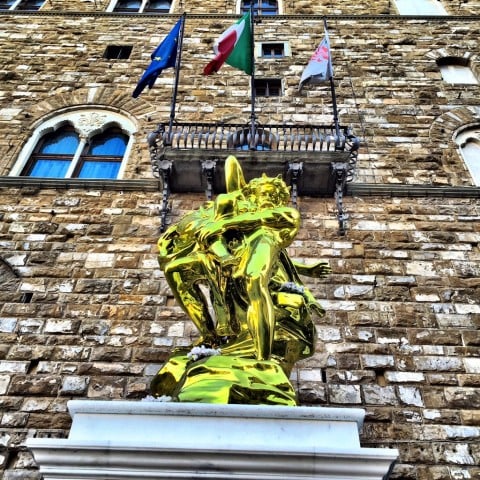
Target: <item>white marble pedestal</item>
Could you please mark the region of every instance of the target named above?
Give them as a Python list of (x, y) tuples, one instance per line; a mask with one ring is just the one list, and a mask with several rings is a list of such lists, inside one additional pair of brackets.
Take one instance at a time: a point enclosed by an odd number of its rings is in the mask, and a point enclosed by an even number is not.
[(377, 480), (386, 479), (398, 454), (397, 450), (378, 448), (361, 448), (359, 440), (359, 431), (362, 427), (364, 411), (359, 409), (338, 409), (334, 408), (199, 404), (125, 401), (87, 401), (69, 401), (69, 411), (74, 419), (68, 439), (33, 438), (27, 442), (45, 480), (113, 479), (118, 480), (165, 479), (279, 480), (348, 479)]

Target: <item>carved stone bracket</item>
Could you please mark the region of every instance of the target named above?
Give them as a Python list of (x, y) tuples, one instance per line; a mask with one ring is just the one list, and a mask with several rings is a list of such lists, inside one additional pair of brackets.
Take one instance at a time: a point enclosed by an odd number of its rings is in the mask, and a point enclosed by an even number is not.
[(298, 183), (299, 179), (303, 172), (303, 162), (290, 162), (288, 165), (288, 174), (290, 174), (291, 180), (291, 201), (293, 206), (297, 209), (298, 189)]
[(215, 177), (216, 163), (214, 160), (207, 160), (202, 162), (201, 166), (202, 168), (202, 173), (206, 179), (207, 184), (206, 193), (205, 191), (207, 200), (211, 200), (213, 196), (213, 186)]
[(159, 170), (162, 180), (163, 185), (162, 196), (162, 201), (160, 213), (161, 215), (161, 222), (160, 231), (164, 232), (166, 228), (166, 219), (168, 214), (170, 210), (168, 203), (170, 192), (170, 179), (172, 171), (173, 162), (165, 160), (161, 160), (163, 161), (158, 162)]

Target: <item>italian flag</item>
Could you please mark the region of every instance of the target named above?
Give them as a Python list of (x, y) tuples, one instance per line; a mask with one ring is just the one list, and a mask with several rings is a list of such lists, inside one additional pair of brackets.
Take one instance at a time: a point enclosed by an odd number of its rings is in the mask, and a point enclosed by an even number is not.
[(241, 70), (251, 76), (253, 70), (252, 59), (252, 33), (250, 15), (250, 11), (230, 27), (221, 35), (214, 45), (213, 49), (216, 57), (206, 65), (203, 71), (204, 75), (209, 75), (218, 71), (224, 63)]

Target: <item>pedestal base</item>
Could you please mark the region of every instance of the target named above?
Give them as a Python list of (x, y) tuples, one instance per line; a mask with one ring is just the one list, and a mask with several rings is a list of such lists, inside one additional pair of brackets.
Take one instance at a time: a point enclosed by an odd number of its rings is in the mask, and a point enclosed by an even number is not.
[(363, 410), (308, 407), (259, 406), (117, 401), (70, 401), (68, 407), (74, 421), (68, 439), (30, 439), (26, 444), (32, 451), (45, 480), (113, 479), (118, 480), (161, 479), (284, 480), (343, 479), (381, 480), (386, 478), (398, 454), (397, 450), (360, 448), (359, 434), (364, 414)]

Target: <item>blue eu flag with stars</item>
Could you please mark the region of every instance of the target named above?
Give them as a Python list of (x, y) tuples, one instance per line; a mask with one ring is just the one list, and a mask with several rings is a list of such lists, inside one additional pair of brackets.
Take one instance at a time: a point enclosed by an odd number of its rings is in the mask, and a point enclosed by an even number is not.
[(137, 85), (131, 97), (137, 98), (147, 85), (151, 90), (157, 78), (165, 68), (175, 67), (176, 63), (178, 44), (179, 37), (182, 19), (180, 19), (169, 33), (151, 55), (152, 62), (146, 70)]

